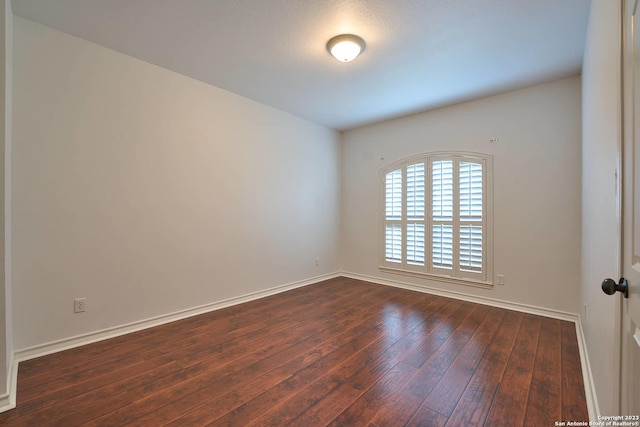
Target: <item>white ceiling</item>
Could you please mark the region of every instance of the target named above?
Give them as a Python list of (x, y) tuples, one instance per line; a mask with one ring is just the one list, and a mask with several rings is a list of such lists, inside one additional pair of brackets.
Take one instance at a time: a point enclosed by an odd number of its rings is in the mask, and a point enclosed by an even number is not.
[[(369, 123), (442, 106), (578, 73), (581, 68), (590, 0), (12, 0), (15, 14), (230, 91), (334, 129), (345, 130)], [(352, 63), (340, 63), (328, 55), (325, 46), (328, 39), (340, 33), (355, 33), (366, 40), (366, 50)]]

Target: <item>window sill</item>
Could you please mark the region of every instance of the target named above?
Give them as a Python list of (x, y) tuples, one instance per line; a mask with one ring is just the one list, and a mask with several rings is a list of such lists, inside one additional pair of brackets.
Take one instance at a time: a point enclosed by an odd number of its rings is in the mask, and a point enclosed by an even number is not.
[(471, 279), (465, 279), (425, 273), (383, 266), (379, 266), (380, 271), (395, 274), (413, 277), (424, 278), (437, 281), (480, 288), (489, 289), (493, 289), (493, 283), (491, 282), (480, 281)]

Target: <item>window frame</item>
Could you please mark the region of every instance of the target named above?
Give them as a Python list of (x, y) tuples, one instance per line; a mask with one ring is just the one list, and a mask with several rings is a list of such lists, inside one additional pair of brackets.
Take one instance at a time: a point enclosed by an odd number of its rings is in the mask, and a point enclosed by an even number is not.
[[(463, 151), (432, 151), (404, 158), (380, 167), (380, 176), (381, 200), (378, 211), (380, 220), (379, 269), (384, 272), (430, 279), (450, 283), (486, 288), (493, 288), (493, 156), (488, 154)], [(482, 186), (483, 202), (481, 223), (483, 227), (482, 272), (478, 273), (462, 270), (459, 265), (460, 241), (459, 231), (460, 227), (460, 195), (459, 186), (460, 162), (466, 161), (483, 164), (482, 171), (483, 177)], [(451, 270), (434, 267), (432, 257), (433, 210), (432, 163), (441, 160), (453, 160), (453, 221), (453, 265)], [(425, 166), (425, 212), (423, 220), (407, 219), (407, 167), (423, 162)], [(386, 175), (399, 169), (401, 172), (402, 187), (401, 194), (401, 216), (399, 220), (390, 221), (386, 219)], [(425, 234), (424, 249), (425, 265), (414, 265), (407, 262), (407, 223), (424, 223)], [(386, 261), (386, 240), (385, 235), (388, 223), (401, 224), (401, 262)], [(463, 225), (469, 221), (462, 221)]]

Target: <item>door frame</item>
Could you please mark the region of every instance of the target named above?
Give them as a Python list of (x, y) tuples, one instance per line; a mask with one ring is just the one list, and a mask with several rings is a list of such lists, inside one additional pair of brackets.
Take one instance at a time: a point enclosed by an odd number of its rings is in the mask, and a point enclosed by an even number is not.
[[(629, 185), (633, 192), (637, 190), (634, 186), (636, 180), (632, 173), (631, 177), (626, 176), (625, 164), (633, 164), (632, 170), (634, 174), (640, 166), (636, 164), (635, 141), (636, 135), (635, 116), (640, 100), (635, 99), (636, 85), (640, 84), (640, 81), (636, 81), (636, 69), (634, 51), (635, 35), (636, 27), (631, 31), (630, 26), (635, 26), (628, 17), (638, 15), (640, 7), (640, 0), (622, 0), (621, 5), (620, 76), (621, 90), (620, 95), (621, 112), (620, 117), (621, 129), (620, 142), (622, 187), (618, 194), (622, 209), (620, 236), (620, 273), (624, 274), (625, 263), (628, 249), (633, 254), (634, 239), (633, 234), (625, 239), (624, 224), (627, 219), (624, 214), (633, 217), (633, 205), (629, 207), (629, 203), (634, 204), (633, 200), (625, 200), (624, 193)], [(628, 381), (624, 372), (625, 365), (623, 361), (625, 325), (626, 319), (622, 296), (619, 296), (616, 301), (616, 313), (617, 319), (614, 351), (618, 374), (616, 378), (617, 382), (616, 393), (614, 400), (618, 413), (621, 414), (625, 403)], [(625, 148), (631, 148), (631, 152), (626, 152)], [(626, 242), (630, 241), (630, 245)]]

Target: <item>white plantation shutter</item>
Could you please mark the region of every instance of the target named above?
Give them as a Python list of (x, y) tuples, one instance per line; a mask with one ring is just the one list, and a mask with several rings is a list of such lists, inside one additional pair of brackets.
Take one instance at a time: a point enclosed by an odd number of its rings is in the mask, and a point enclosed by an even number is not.
[(407, 264), (424, 266), (425, 258), (425, 228), (424, 224), (407, 224)]
[(407, 248), (406, 252), (407, 256), (407, 263), (411, 265), (423, 266), (425, 262), (425, 227), (424, 223), (425, 217), (425, 163), (415, 163), (407, 166), (406, 170), (407, 178), (406, 197), (407, 195), (407, 210), (406, 214), (407, 230), (406, 234)]
[(459, 244), (460, 262), (460, 268), (465, 271), (476, 272), (482, 272), (482, 254), (483, 250), (482, 241), (482, 226), (460, 225), (460, 240)]
[(472, 281), (477, 285), (490, 285), (491, 273), (487, 259), (490, 241), (490, 218), (491, 212), (488, 208), (491, 187), (487, 184), (488, 175), (491, 171), (491, 159), (487, 156), (458, 153), (435, 153), (415, 157), (410, 160), (396, 163), (387, 168), (384, 175), (384, 225), (385, 229), (383, 259), (390, 271), (402, 272), (455, 279), (461, 283)]
[(482, 225), (483, 217), (483, 177), (482, 164), (480, 163), (465, 161), (459, 161), (459, 192), (460, 196), (459, 209), (460, 221), (459, 242), (459, 257), (460, 269), (464, 271), (481, 273), (483, 264), (483, 229)]
[(434, 267), (448, 269), (453, 269), (453, 226), (438, 224), (433, 226), (432, 243), (432, 263)]
[(453, 269), (454, 250), (453, 221), (454, 212), (453, 208), (454, 198), (454, 162), (451, 160), (436, 160), (431, 162), (432, 176), (431, 194), (432, 202), (432, 237), (431, 248), (432, 252), (431, 261), (432, 267), (449, 270)]
[(402, 215), (402, 170), (398, 169), (386, 175), (386, 184), (385, 203), (386, 209), (385, 213), (386, 219), (395, 219), (400, 220)]
[(386, 174), (385, 181), (385, 218), (387, 223), (385, 233), (385, 257), (386, 261), (394, 263), (402, 263), (402, 224), (399, 222), (402, 218), (402, 170), (398, 169)]
[(386, 225), (385, 250), (385, 256), (387, 261), (396, 263), (400, 263), (402, 260), (402, 226), (398, 224)]
[(407, 166), (407, 218), (410, 220), (420, 220), (424, 218), (425, 212), (425, 165), (423, 162)]
[(460, 161), (459, 168), (460, 221), (481, 221), (483, 214), (483, 187), (482, 164), (479, 163), (465, 162)]
[(451, 221), (453, 218), (453, 161), (448, 160), (446, 161), (436, 161), (432, 162), (432, 216), (435, 221)]

